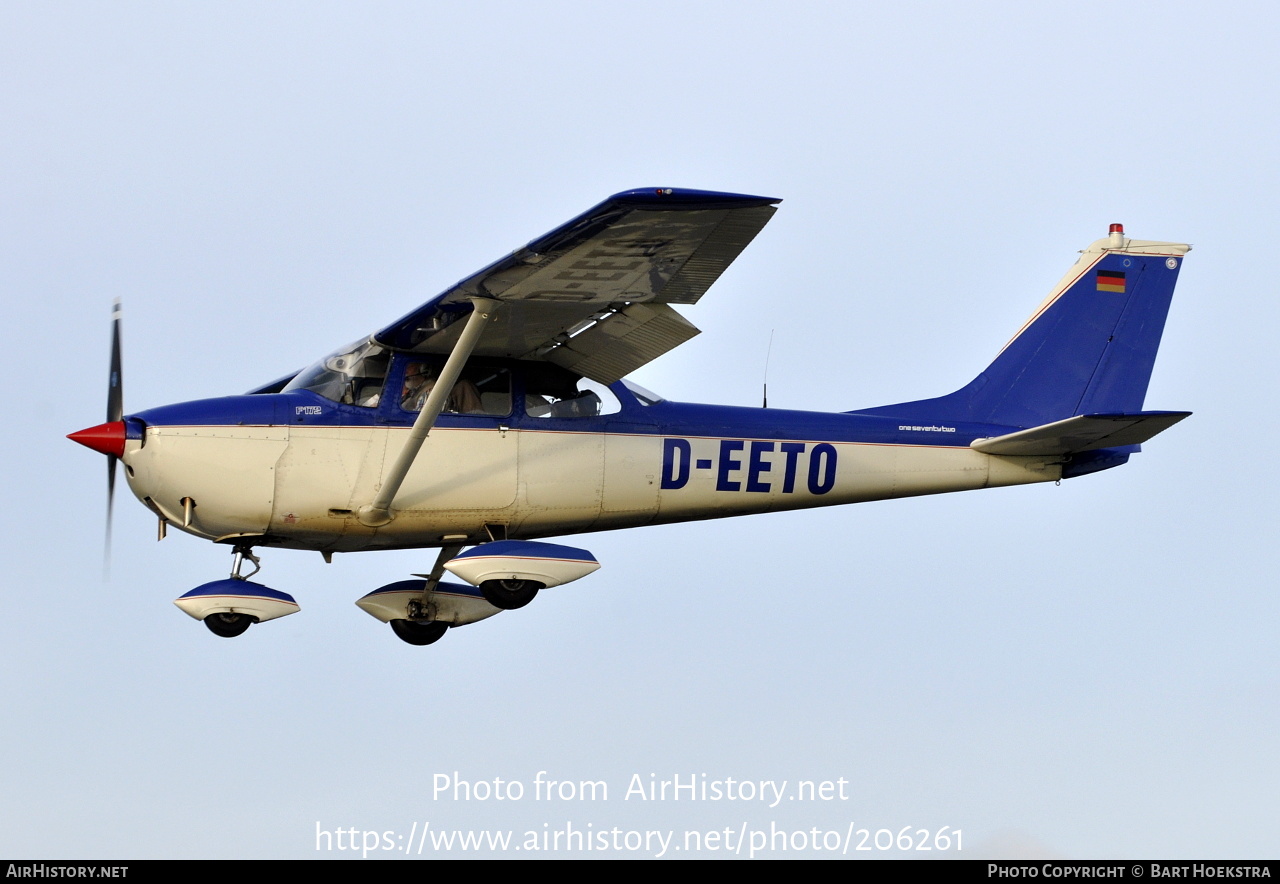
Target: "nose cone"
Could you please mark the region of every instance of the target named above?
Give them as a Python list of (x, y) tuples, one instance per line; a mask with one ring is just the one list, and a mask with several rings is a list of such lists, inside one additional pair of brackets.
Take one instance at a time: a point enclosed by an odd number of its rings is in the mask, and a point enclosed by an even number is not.
[(126, 434), (124, 421), (113, 421), (79, 431), (68, 435), (67, 438), (96, 451), (119, 458), (123, 456), (125, 446)]

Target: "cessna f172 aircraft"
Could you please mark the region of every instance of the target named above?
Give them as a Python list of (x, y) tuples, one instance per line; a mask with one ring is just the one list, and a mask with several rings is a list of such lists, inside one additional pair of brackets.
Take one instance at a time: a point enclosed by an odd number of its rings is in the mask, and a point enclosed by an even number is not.
[[(222, 637), (299, 610), (292, 596), (246, 579), (259, 571), (255, 549), (284, 548), (332, 553), (382, 549), (439, 548), (432, 571), (376, 589), (356, 603), (410, 644), (428, 645), (453, 628), (528, 604), (540, 590), (581, 578), (600, 566), (586, 550), (535, 540), (558, 535), (1066, 479), (1120, 466), (1147, 440), (1189, 414), (1143, 410), (1144, 397), (1186, 245), (1128, 239), (1119, 225), (1089, 247), (989, 366), (968, 384), (948, 395), (837, 414), (669, 402), (623, 378), (699, 332), (673, 305), (694, 304), (771, 218), (779, 200), (755, 196), (663, 188), (622, 192), (462, 281), (408, 314), (302, 370), (240, 396), (187, 402), (124, 415), (121, 395), (118, 311), (114, 319), (107, 422), (69, 437), (108, 456), (109, 499), (119, 459), (132, 492), (158, 517), (161, 538), (169, 525), (232, 548), (232, 576), (192, 589), (174, 603)], [(445, 570), (466, 583), (442, 581)]]

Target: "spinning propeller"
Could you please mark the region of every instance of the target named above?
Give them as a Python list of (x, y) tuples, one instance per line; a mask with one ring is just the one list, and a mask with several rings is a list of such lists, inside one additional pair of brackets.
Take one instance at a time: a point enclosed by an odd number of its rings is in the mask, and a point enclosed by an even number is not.
[(123, 420), (122, 370), (121, 349), (121, 305), (117, 298), (112, 307), (112, 342), (107, 404), (107, 423), (69, 434), (68, 438), (108, 456), (108, 487), (106, 529), (104, 544), (104, 569), (109, 562), (114, 491), (117, 463), (123, 454), (125, 445), (125, 426)]

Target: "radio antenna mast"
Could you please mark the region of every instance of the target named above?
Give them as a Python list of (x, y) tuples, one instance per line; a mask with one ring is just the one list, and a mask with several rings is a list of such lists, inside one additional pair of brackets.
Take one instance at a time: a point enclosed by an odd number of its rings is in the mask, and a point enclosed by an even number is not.
[(763, 400), (762, 407), (767, 409), (767, 376), (773, 337), (775, 330), (771, 329), (770, 337), (766, 354), (766, 359), (764, 368), (763, 387)]

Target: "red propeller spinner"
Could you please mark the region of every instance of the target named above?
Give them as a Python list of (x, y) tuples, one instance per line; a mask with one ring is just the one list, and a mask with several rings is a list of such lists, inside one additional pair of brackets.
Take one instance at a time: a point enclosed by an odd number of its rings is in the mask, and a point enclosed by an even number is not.
[(113, 421), (68, 434), (67, 438), (98, 452), (118, 458), (123, 456), (125, 447), (126, 431), (124, 421)]

